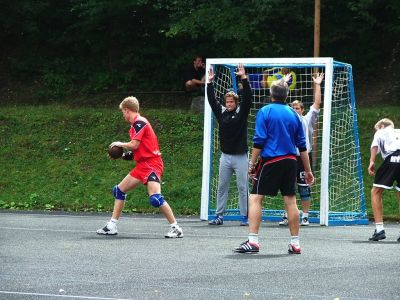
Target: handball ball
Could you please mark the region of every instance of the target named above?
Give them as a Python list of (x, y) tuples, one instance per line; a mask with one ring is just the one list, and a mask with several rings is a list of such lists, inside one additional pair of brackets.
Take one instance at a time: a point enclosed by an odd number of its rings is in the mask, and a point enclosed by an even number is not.
[(114, 146), (110, 148), (109, 147), (108, 152), (109, 156), (114, 159), (118, 159), (122, 157), (123, 153), (123, 149), (122, 147)]

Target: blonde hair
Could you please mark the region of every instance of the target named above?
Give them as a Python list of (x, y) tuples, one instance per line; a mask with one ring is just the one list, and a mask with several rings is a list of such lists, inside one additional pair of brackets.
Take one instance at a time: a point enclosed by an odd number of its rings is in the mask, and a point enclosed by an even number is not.
[(229, 97), (233, 97), (233, 98), (237, 106), (238, 104), (239, 96), (234, 92), (232, 91), (227, 92), (224, 96), (224, 101), (226, 104), (226, 98)]
[(119, 105), (119, 108), (122, 110), (126, 108), (134, 112), (139, 112), (139, 102), (137, 98), (132, 96), (128, 96), (130, 97), (126, 97)]
[(301, 109), (304, 109), (304, 105), (303, 102), (299, 101), (300, 100), (296, 100), (292, 102), (291, 102), (290, 106), (293, 107), (295, 105), (299, 105)]
[(386, 118), (379, 120), (375, 125), (374, 127), (376, 131), (377, 130), (378, 130), (382, 128), (382, 127), (385, 128), (389, 126), (393, 127), (394, 129), (394, 125), (393, 121), (387, 118)]

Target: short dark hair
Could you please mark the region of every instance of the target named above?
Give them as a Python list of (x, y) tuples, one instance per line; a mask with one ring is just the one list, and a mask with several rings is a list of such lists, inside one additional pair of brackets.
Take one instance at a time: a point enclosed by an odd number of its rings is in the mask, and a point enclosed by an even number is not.
[(286, 82), (282, 79), (272, 82), (270, 89), (270, 93), (271, 97), (272, 98), (276, 101), (286, 101), (289, 92), (289, 88)]

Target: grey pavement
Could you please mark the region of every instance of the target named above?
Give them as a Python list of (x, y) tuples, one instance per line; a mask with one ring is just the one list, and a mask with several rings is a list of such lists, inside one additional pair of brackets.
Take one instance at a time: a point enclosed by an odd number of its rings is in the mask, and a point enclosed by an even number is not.
[(189, 299), (392, 299), (400, 299), (400, 244), (396, 241), (399, 235), (400, 227), (398, 223), (385, 224), (388, 239), (378, 242), (367, 242), (368, 238), (373, 232), (374, 226), (324, 227), (314, 225), (301, 229), (300, 234), (302, 249), (302, 255), (288, 255), (287, 250), (289, 239), (288, 229), (269, 222), (263, 222), (260, 231), (260, 254), (236, 254), (231, 251), (247, 238), (247, 228), (238, 226), (238, 222), (226, 222), (221, 226), (211, 226), (195, 217), (179, 217), (178, 221), (183, 228), (185, 236), (181, 239), (165, 239), (164, 235), (168, 230), (168, 223), (160, 215), (124, 215), (118, 224), (119, 232), (117, 236), (97, 236), (95, 230), (103, 226), (110, 216), (102, 214), (16, 213), (1, 211), (0, 219), (0, 299)]

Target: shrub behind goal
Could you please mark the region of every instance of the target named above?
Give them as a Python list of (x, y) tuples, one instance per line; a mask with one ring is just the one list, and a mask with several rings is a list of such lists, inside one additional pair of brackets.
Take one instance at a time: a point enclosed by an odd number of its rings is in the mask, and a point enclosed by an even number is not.
[[(249, 152), (251, 151), (255, 122), (256, 113), (262, 106), (270, 102), (268, 85), (274, 80), (282, 77), (282, 68), (288, 68), (294, 73), (287, 103), (297, 100), (304, 102), (306, 112), (313, 103), (313, 85), (312, 76), (317, 72), (325, 72), (325, 78), (321, 86), (322, 90), (322, 103), (318, 123), (314, 130), (312, 170), (316, 180), (312, 188), (312, 203), (309, 216), (310, 222), (326, 225), (368, 224), (364, 194), (355, 100), (354, 91), (352, 69), (351, 65), (335, 61), (331, 58), (255, 58), (253, 59), (207, 59), (207, 71), (213, 65), (215, 75), (214, 86), (217, 99), (223, 99), (223, 95), (228, 91), (232, 90), (240, 95), (240, 79), (235, 76), (235, 70), (238, 63), (244, 63), (253, 94), (253, 103), (249, 118), (248, 130), (249, 144)], [(201, 219), (209, 220), (215, 217), (217, 189), (218, 183), (218, 171), (220, 152), (218, 134), (218, 125), (214, 118), (208, 102), (205, 106), (203, 153), (203, 171), (201, 205)], [(264, 197), (262, 220), (279, 221), (285, 211), (282, 197), (279, 193), (277, 197)], [(224, 220), (239, 220), (240, 216), (235, 178), (233, 175), (229, 192), (227, 210), (224, 216)]]

